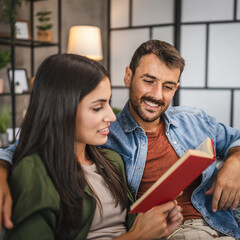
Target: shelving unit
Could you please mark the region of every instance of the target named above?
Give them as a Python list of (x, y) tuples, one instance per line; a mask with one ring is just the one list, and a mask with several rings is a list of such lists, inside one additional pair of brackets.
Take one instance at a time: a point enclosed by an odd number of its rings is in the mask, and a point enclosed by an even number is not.
[[(34, 49), (36, 48), (57, 47), (58, 49), (58, 54), (62, 53), (61, 52), (61, 0), (58, 0), (58, 11), (57, 16), (58, 20), (58, 24), (57, 28), (58, 32), (57, 37), (57, 42), (53, 43), (47, 42), (43, 42), (37, 41), (33, 39), (34, 35), (34, 2), (40, 1), (44, 2), (46, 0), (29, 0), (30, 14), (30, 27), (32, 36), (33, 36), (31, 40), (25, 40), (15, 39), (14, 44), (13, 42), (12, 44), (10, 40), (14, 39), (14, 29), (11, 29), (11, 37), (0, 37), (0, 45), (7, 45), (11, 47), (11, 54), (12, 52), (11, 61), (11, 69), (15, 70), (15, 48), (18, 47), (25, 47), (30, 48), (30, 60), (31, 64), (30, 69), (30, 76), (34, 78), (35, 69), (34, 54), (35, 56)], [(15, 136), (16, 120), (16, 96), (21, 95), (28, 95), (31, 93), (29, 92), (25, 92), (20, 94), (16, 94), (15, 91), (15, 81), (14, 70), (12, 78), (13, 79), (12, 83), (11, 81), (10, 92), (0, 94), (0, 98), (2, 96), (10, 96), (11, 98), (12, 116), (13, 141), (15, 140)], [(11, 0), (13, 8), (16, 6), (14, 6), (14, 2), (15, 1)]]

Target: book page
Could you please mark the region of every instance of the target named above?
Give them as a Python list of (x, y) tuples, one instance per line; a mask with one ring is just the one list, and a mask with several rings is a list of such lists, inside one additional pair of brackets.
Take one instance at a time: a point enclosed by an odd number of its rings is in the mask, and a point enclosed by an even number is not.
[(208, 153), (209, 155), (213, 157), (214, 156), (213, 151), (212, 143), (211, 139), (207, 137), (198, 147), (196, 150)]

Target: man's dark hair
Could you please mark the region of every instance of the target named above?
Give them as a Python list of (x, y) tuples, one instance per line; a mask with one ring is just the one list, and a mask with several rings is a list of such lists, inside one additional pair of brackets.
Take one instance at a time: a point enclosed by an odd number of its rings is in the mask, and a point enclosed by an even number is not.
[(166, 42), (158, 40), (150, 40), (146, 42), (145, 42), (138, 47), (133, 56), (130, 63), (130, 68), (134, 76), (137, 67), (139, 66), (141, 58), (146, 55), (153, 54), (155, 54), (167, 67), (172, 68), (180, 69), (180, 76), (185, 66), (185, 62), (184, 60), (181, 56), (178, 50), (175, 48), (170, 44)]

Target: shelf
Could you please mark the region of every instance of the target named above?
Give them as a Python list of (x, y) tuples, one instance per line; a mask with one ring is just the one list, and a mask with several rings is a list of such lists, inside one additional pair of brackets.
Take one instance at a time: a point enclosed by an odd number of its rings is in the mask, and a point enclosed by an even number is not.
[[(28, 92), (19, 93), (15, 93), (16, 96), (27, 95), (31, 94), (32, 93), (28, 91)], [(0, 97), (3, 96), (11, 96), (11, 93), (9, 92), (3, 92), (5, 93), (0, 93)]]
[[(55, 46), (59, 46), (59, 43), (55, 43), (45, 42), (33, 40), (27, 40), (15, 39), (14, 45), (16, 46), (29, 47), (40, 47)], [(0, 44), (6, 45), (10, 45), (10, 39), (11, 38), (7, 37), (0, 36)]]
[[(10, 46), (12, 52), (11, 67), (16, 70), (17, 65), (15, 65), (16, 58), (15, 53), (16, 52), (15, 47), (25, 47), (30, 49), (30, 67), (31, 73), (30, 71), (30, 76), (35, 76), (35, 54), (38, 54), (38, 51), (34, 51), (35, 48), (41, 48), (56, 47), (59, 55), (61, 52), (61, 0), (57, 0), (58, 4), (57, 10), (58, 12), (57, 16), (58, 18), (58, 22), (57, 26), (58, 32), (57, 42), (45, 42), (39, 41), (32, 39), (24, 40), (26, 39), (12, 39), (9, 33), (7, 34), (0, 31), (0, 45)], [(20, 93), (11, 93), (11, 87), (9, 92), (0, 93), (0, 102), (5, 98), (9, 99), (10, 98), (11, 102), (12, 116), (11, 114), (12, 123), (11, 125), (13, 129), (11, 135), (14, 142), (15, 140), (15, 135), (17, 124), (19, 127), (19, 123), (16, 122), (22, 119), (17, 119), (16, 115), (17, 113), (16, 107), (17, 103), (20, 99), (28, 101), (31, 91)], [(33, 27), (34, 25), (34, 2), (38, 2), (43, 1), (42, 5), (44, 6), (44, 0), (27, 0), (29, 3), (29, 8), (30, 12), (29, 17), (29, 26), (32, 30), (32, 34), (34, 31)], [(13, 81), (13, 83), (15, 79), (15, 75)], [(11, 3), (13, 2), (15, 1), (11, 1)], [(23, 96), (23, 98), (20, 97)], [(49, 1), (51, 0), (46, 0)]]

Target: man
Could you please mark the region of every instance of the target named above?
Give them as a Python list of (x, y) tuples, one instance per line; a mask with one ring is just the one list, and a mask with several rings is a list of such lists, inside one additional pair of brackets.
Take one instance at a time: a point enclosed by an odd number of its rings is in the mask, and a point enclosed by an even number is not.
[[(130, 89), (129, 100), (122, 111), (117, 115), (117, 121), (112, 124), (108, 142), (104, 146), (120, 153), (125, 163), (128, 183), (134, 197), (138, 198), (181, 156), (190, 148), (196, 148), (207, 136), (214, 140), (217, 155), (226, 160), (219, 172), (213, 163), (202, 175), (189, 186), (178, 200), (183, 209), (184, 221), (178, 230), (169, 239), (197, 239), (212, 239), (216, 237), (223, 239), (240, 239), (240, 231), (233, 217), (232, 209), (237, 207), (240, 197), (240, 131), (217, 123), (214, 118), (200, 110), (186, 107), (179, 107), (169, 108), (170, 103), (179, 85), (179, 78), (184, 68), (184, 61), (177, 50), (169, 44), (161, 41), (150, 40), (139, 47), (134, 54), (129, 67), (127, 67), (124, 79), (125, 85)], [(5, 192), (8, 188), (4, 186)], [(3, 159), (3, 153), (0, 158)], [(4, 159), (7, 158), (6, 153)]]
[(133, 55), (130, 66), (126, 68), (124, 80), (125, 86), (129, 88), (129, 100), (122, 111), (117, 115), (117, 121), (111, 124), (109, 140), (104, 146), (120, 153), (125, 163), (128, 183), (134, 197), (138, 198), (176, 161), (190, 148), (195, 149), (207, 137), (213, 139), (217, 156), (226, 160), (222, 167), (217, 173), (216, 163), (212, 164), (209, 168), (184, 191), (182, 196), (177, 199), (183, 210), (184, 221), (177, 232), (169, 239), (212, 239), (216, 237), (223, 239), (240, 239), (240, 231), (234, 219), (232, 211), (239, 205), (240, 193), (240, 131), (218, 123), (210, 116), (201, 110), (187, 107), (177, 107), (169, 108), (170, 103), (179, 85), (179, 78), (184, 68), (184, 61), (177, 50), (167, 43), (155, 40), (151, 40), (142, 44)]

